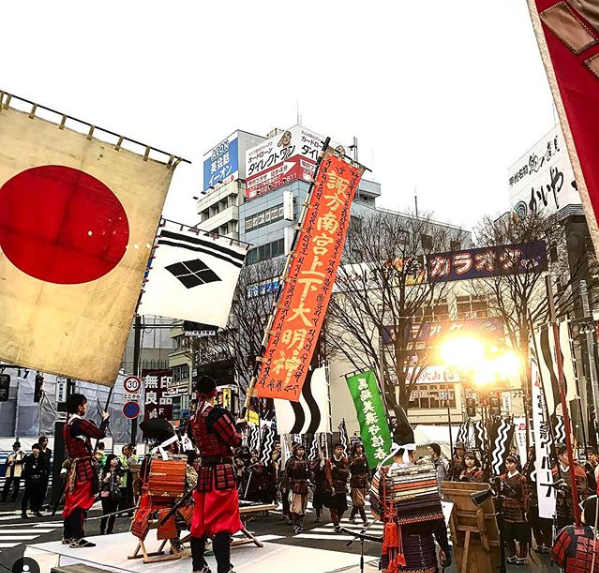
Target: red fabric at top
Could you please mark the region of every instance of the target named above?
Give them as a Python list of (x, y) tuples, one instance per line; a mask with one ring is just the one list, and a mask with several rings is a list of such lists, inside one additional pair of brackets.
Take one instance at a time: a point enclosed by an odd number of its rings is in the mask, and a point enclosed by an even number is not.
[[(585, 65), (585, 61), (599, 53), (599, 44), (594, 45), (577, 55), (551, 30), (543, 23), (543, 28), (565, 110), (593, 208), (593, 223), (596, 223), (599, 210), (599, 80)], [(599, 41), (599, 35), (596, 29), (584, 18), (583, 14), (576, 10), (568, 3), (576, 18), (585, 24), (585, 28)], [(536, 0), (536, 5), (540, 15), (545, 10), (563, 2), (563, 0)], [(591, 219), (591, 213), (586, 213), (588, 219)]]

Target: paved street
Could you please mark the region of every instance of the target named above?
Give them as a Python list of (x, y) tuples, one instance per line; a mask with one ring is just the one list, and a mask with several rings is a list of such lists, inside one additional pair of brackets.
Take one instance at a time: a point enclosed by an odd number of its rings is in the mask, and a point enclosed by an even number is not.
[[(356, 558), (356, 568), (359, 564), (360, 544), (356, 543), (347, 548), (347, 544), (352, 538), (347, 534), (335, 534), (332, 524), (328, 522), (313, 524), (314, 514), (310, 510), (306, 520), (306, 529), (304, 533), (295, 535), (291, 527), (282, 520), (280, 511), (276, 511), (267, 516), (251, 521), (248, 525), (248, 529), (259, 537), (261, 541), (279, 544), (307, 547), (354, 554)], [(0, 513), (0, 565), (10, 569), (15, 561), (22, 556), (26, 545), (32, 543), (40, 543), (60, 540), (62, 533), (62, 522), (59, 515), (52, 517), (38, 518), (25, 521), (13, 514), (9, 515)], [(533, 554), (530, 567), (507, 566), (509, 572), (532, 570), (536, 572), (549, 572), (550, 564), (546, 556), (540, 556)], [(374, 565), (381, 547), (378, 543), (366, 542), (364, 547), (367, 558), (373, 561), (368, 570), (375, 570)], [(99, 535), (100, 520), (89, 521), (86, 527), (88, 536)], [(129, 522), (128, 518), (118, 518), (115, 531), (120, 533), (128, 530)], [(382, 524), (376, 523), (369, 529), (369, 533), (376, 536), (382, 536)], [(360, 531), (361, 525), (351, 524), (346, 518), (342, 526), (353, 531)], [(100, 512), (96, 509), (90, 512), (90, 517), (100, 516)], [(446, 573), (456, 573), (456, 568), (452, 567)], [(132, 551), (135, 544), (132, 537)], [(86, 550), (81, 550), (82, 557)]]

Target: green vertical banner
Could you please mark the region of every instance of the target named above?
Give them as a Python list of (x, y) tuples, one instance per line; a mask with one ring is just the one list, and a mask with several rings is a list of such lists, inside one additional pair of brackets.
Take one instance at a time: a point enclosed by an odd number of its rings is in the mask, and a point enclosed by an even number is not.
[(371, 468), (376, 468), (380, 462), (390, 454), (391, 450), (392, 440), (383, 400), (377, 384), (376, 377), (372, 369), (358, 374), (347, 377), (348, 386), (354, 402), (360, 427), (360, 433), (368, 463)]

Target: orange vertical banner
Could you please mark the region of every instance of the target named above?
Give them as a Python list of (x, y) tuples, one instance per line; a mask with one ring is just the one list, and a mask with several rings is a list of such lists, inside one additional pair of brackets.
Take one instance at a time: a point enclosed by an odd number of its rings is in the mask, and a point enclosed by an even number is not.
[(327, 148), (320, 163), (300, 231), (283, 280), (283, 286), (258, 372), (254, 387), (254, 395), (264, 398), (269, 397), (298, 401), (325, 317), (343, 250), (350, 219), (351, 205), (365, 167), (350, 164), (333, 149)]

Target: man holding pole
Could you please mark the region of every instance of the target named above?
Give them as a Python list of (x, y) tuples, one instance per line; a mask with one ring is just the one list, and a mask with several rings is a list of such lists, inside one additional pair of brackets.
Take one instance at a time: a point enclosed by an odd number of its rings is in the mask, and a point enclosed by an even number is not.
[(216, 395), (216, 383), (212, 378), (205, 376), (198, 381), (196, 388), (196, 395), (198, 399), (198, 408), (190, 423), (193, 440), (200, 453), (201, 459), (196, 490), (193, 495), (195, 506), (191, 530), (191, 546), (193, 571), (197, 573), (206, 573), (210, 571), (204, 557), (207, 538), (211, 537), (219, 573), (233, 573), (230, 561), (230, 550), (231, 536), (243, 528), (240, 518), (238, 493), (233, 464), (233, 448), (241, 447), (242, 439), (241, 428), (242, 420), (235, 424), (232, 414), (224, 408), (214, 406)]
[(84, 523), (86, 514), (93, 504), (98, 482), (91, 442), (92, 438), (99, 439), (104, 438), (109, 416), (106, 412), (102, 413), (102, 422), (98, 428), (93, 422), (83, 419), (87, 411), (87, 399), (81, 394), (71, 394), (67, 400), (67, 410), (69, 418), (63, 429), (64, 441), (70, 461), (70, 468), (67, 475), (65, 487), (65, 504), (62, 514), (64, 518), (64, 533), (62, 543), (67, 544), (74, 548), (94, 547), (94, 544), (84, 539)]

